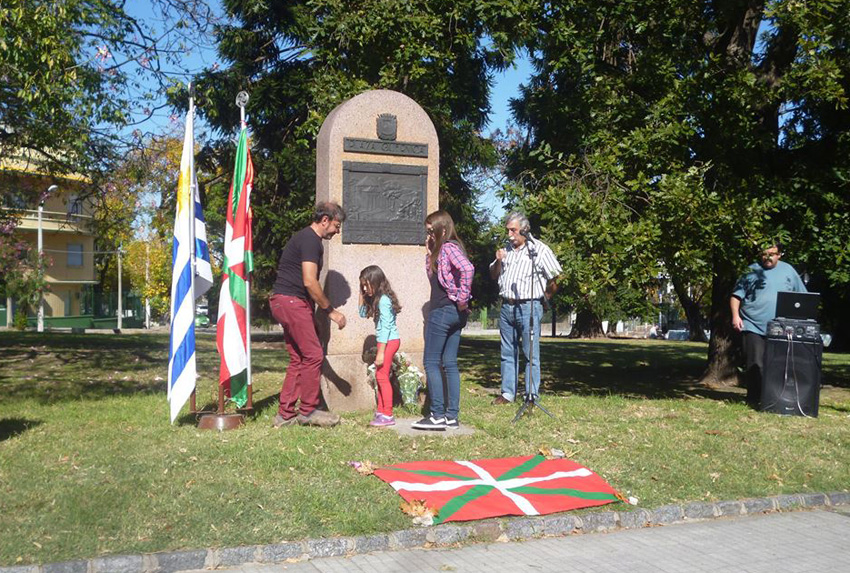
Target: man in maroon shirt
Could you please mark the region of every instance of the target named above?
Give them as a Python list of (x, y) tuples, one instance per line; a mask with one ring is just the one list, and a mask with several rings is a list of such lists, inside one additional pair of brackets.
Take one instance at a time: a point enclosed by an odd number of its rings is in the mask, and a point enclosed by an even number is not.
[[(319, 283), (324, 251), (322, 240), (329, 240), (339, 232), (346, 216), (342, 208), (334, 202), (318, 202), (315, 208), (312, 224), (293, 234), (281, 253), (276, 280), (270, 302), (272, 316), (283, 327), (286, 346), (290, 355), (290, 361), (280, 395), (279, 411), (272, 424), (276, 428), (297, 423), (302, 425), (333, 426), (340, 422), (339, 416), (319, 409), (321, 367), (325, 356), (314, 323), (314, 304), (342, 329), (346, 324), (346, 317), (331, 306)], [(300, 398), (300, 407), (297, 413), (295, 408)]]

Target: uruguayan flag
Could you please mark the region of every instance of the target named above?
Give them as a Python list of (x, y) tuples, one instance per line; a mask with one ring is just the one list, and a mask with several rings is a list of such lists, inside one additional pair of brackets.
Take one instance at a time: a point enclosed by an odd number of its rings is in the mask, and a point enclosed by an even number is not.
[[(203, 295), (211, 286), (212, 278), (205, 226), (194, 167), (193, 116), (193, 107), (191, 103), (186, 119), (186, 128), (178, 183), (174, 232), (171, 301), (171, 333), (168, 372), (168, 400), (170, 404), (170, 416), (172, 423), (194, 390), (197, 376), (195, 353), (195, 299)], [(193, 275), (193, 254), (195, 271)], [(195, 249), (191, 248), (194, 239)]]

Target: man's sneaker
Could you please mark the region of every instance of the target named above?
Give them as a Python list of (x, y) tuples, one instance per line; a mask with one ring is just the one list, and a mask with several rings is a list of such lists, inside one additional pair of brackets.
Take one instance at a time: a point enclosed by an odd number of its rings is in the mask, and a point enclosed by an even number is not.
[(502, 395), (497, 396), (492, 402), (493, 405), (503, 405), (511, 403), (511, 400), (509, 400)]
[(375, 417), (369, 424), (370, 426), (377, 427), (383, 427), (395, 425), (395, 421), (394, 416), (387, 416), (381, 413), (376, 413)]
[(298, 414), (296, 418), (299, 425), (306, 425), (326, 427), (330, 427), (339, 424), (341, 418), (337, 415), (329, 412), (316, 409), (307, 415)]
[(277, 414), (273, 420), (273, 428), (279, 428), (283, 426), (294, 425), (297, 421), (295, 416), (288, 418), (284, 418), (281, 414)]
[(412, 428), (421, 430), (444, 431), (446, 427), (446, 421), (444, 417), (436, 418), (432, 416), (428, 416), (410, 425)]
[(457, 419), (450, 419), (446, 418), (445, 423), (445, 427), (448, 429), (459, 429), (459, 423)]

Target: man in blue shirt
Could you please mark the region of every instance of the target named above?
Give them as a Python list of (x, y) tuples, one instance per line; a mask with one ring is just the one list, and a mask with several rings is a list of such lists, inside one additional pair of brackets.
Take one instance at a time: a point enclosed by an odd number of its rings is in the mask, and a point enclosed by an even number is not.
[(747, 403), (754, 408), (758, 408), (760, 399), (767, 323), (776, 317), (776, 307), (777, 293), (783, 291), (806, 292), (806, 287), (793, 267), (780, 260), (782, 253), (781, 244), (777, 242), (762, 252), (760, 262), (751, 264), (737, 282), (730, 298), (730, 305), (732, 313), (732, 325), (735, 330), (742, 332), (743, 347), (746, 358)]

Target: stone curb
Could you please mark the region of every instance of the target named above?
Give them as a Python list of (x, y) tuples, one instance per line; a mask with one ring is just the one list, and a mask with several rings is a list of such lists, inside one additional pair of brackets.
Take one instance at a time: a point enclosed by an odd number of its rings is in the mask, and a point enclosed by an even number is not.
[(369, 536), (313, 539), (279, 544), (168, 552), (139, 555), (120, 555), (37, 565), (0, 567), (0, 573), (174, 573), (178, 571), (232, 567), (253, 563), (267, 564), (278, 563), (291, 559), (306, 559), (361, 554), (378, 551), (451, 546), (467, 542), (519, 541), (548, 536), (559, 536), (640, 528), (721, 518), (814, 508), (850, 505), (850, 492), (796, 494), (711, 503), (694, 502), (683, 505), (667, 505), (652, 509), (637, 508), (626, 511), (595, 511), (578, 516), (559, 514), (534, 517), (496, 518), (465, 525), (449, 524)]

